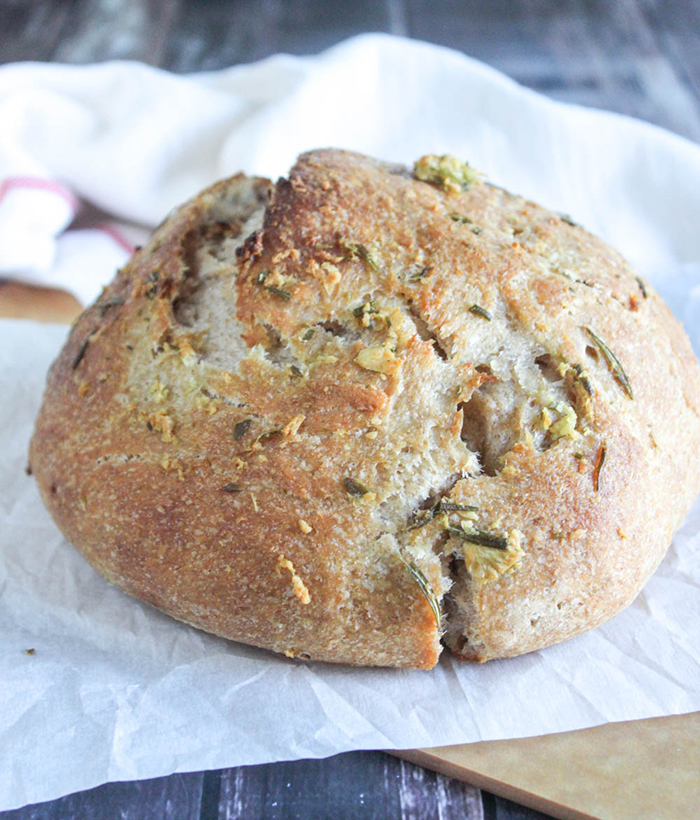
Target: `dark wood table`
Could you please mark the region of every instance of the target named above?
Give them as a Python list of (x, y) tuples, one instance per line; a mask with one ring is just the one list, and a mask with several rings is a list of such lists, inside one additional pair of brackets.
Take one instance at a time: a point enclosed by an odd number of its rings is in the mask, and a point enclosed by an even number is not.
[[(486, 0), (160, 0), (0, 0), (0, 62), (32, 60), (85, 63), (117, 58), (135, 59), (177, 72), (215, 69), (262, 58), (278, 51), (309, 55), (360, 32), (383, 31), (449, 46), (491, 64), (527, 86), (561, 100), (610, 109), (650, 121), (700, 142), (700, 0)], [(353, 752), (318, 761), (308, 760), (176, 775), (139, 782), (113, 783), (54, 801), (0, 814), (0, 820), (93, 820), (166, 820), (254, 818), (369, 818), (503, 820), (535, 820), (546, 816), (380, 752)]]

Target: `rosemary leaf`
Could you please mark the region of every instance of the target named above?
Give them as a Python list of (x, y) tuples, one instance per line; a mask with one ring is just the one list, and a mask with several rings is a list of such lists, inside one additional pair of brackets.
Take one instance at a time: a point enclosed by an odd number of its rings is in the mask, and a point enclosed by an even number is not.
[(479, 507), (472, 505), (468, 505), (451, 502), (446, 502), (441, 500), (438, 505), (439, 512), (450, 512), (454, 511), (461, 512), (475, 512), (479, 511)]
[(441, 620), (441, 615), (439, 601), (434, 589), (423, 573), (417, 568), (413, 562), (401, 557), (412, 579), (417, 583), (428, 602), (434, 615), (437, 626), (440, 628)]
[(79, 348), (72, 362), (71, 367), (74, 371), (77, 368), (83, 359), (87, 349), (90, 342), (90, 334), (83, 342)]
[(278, 288), (273, 286), (265, 286), (266, 290), (271, 293), (286, 300), (291, 300), (291, 294), (287, 291)]
[(430, 271), (430, 267), (424, 267), (416, 271), (409, 272), (405, 279), (409, 283), (413, 283), (421, 281), (428, 275)]
[(422, 510), (418, 510), (413, 513), (408, 529), (413, 530), (421, 528), (441, 514), (452, 512), (476, 512), (480, 509), (476, 506), (444, 501), (441, 498), (436, 505), (431, 508)]
[(643, 297), (643, 298), (647, 299), (648, 298), (648, 294), (646, 288), (646, 287), (643, 281), (640, 277), (636, 277), (636, 280), (642, 293)]
[(146, 277), (146, 283), (150, 285), (150, 286), (146, 292), (146, 298), (150, 300), (155, 299), (158, 291), (158, 279), (160, 278), (160, 274), (157, 270)]
[(605, 462), (607, 452), (605, 444), (601, 444), (596, 457), (596, 460), (593, 472), (593, 484), (595, 493), (599, 491), (600, 479), (601, 470)]
[(302, 337), (303, 342), (304, 341), (310, 341), (313, 337), (315, 333), (315, 329), (314, 328), (310, 328), (305, 331), (305, 332)]
[(470, 312), (475, 315), (488, 321), (492, 320), (491, 314), (484, 308), (477, 304), (473, 304), (469, 309)]
[(561, 221), (573, 227), (579, 227), (578, 223), (575, 222), (569, 215), (565, 214), (560, 214)]
[(353, 310), (353, 315), (357, 318), (362, 318), (366, 314), (374, 314), (378, 313), (378, 309), (373, 299), (372, 301), (367, 301)]
[(588, 394), (589, 396), (593, 396), (595, 391), (592, 384), (586, 374), (585, 376), (583, 367), (576, 362), (572, 367), (576, 375), (577, 380)]
[(117, 297), (106, 301), (100, 305), (100, 315), (103, 317), (110, 308), (120, 306), (124, 304), (125, 300), (121, 297)]
[(428, 509), (418, 509), (413, 512), (408, 529), (413, 530), (421, 528), (437, 517), (442, 511), (440, 505), (440, 501), (438, 504)]
[(434, 519), (436, 514), (435, 508), (428, 510), (419, 510), (413, 513), (408, 528), (409, 531), (421, 528)]
[(245, 419), (235, 424), (234, 429), (234, 435), (233, 433), (234, 440), (238, 440), (242, 438), (248, 430), (252, 422), (252, 419)]
[(358, 481), (349, 477), (343, 478), (343, 483), (347, 492), (351, 495), (356, 496), (365, 496), (369, 491), (367, 487)]
[(600, 350), (608, 365), (615, 379), (630, 399), (634, 399), (632, 388), (628, 378), (621, 364), (615, 355), (603, 340), (599, 337), (588, 327), (585, 327), (587, 333)]
[(470, 530), (466, 530), (448, 525), (447, 529), (454, 534), (469, 542), (485, 547), (502, 550), (508, 550), (507, 538), (475, 529)]
[(270, 272), (269, 270), (263, 270), (258, 273), (255, 280), (257, 284), (263, 284), (265, 281)]
[(471, 232), (476, 235), (482, 234), (483, 230), (480, 226), (474, 225), (473, 220), (466, 216), (458, 213), (451, 213), (447, 215), (455, 222), (462, 225), (467, 224), (471, 225)]
[(282, 429), (277, 429), (262, 433), (257, 439), (256, 442), (261, 444), (265, 443), (274, 437), (282, 434)]
[(223, 492), (230, 493), (237, 493), (242, 491), (241, 486), (235, 483), (228, 483), (221, 488)]
[(363, 261), (367, 263), (374, 272), (378, 272), (379, 268), (376, 262), (370, 254), (366, 247), (364, 245), (358, 244), (356, 247), (356, 253)]
[(580, 278), (574, 276), (565, 270), (557, 269), (553, 269), (552, 273), (559, 275), (567, 279), (572, 282), (582, 284), (588, 287), (594, 287), (588, 282)]

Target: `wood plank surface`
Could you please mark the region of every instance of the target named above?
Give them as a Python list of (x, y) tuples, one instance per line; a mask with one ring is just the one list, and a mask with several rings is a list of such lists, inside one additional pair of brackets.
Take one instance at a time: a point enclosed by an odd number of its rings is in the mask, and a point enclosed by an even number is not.
[(112, 783), (42, 804), (0, 813), (2, 820), (140, 820), (290, 820), (297, 818), (312, 820), (380, 820), (400, 818), (404, 820), (544, 820), (545, 815), (479, 790), (455, 779), (380, 752), (353, 752), (321, 760), (306, 760), (237, 768), (203, 773), (182, 774), (136, 782)]
[[(134, 59), (179, 72), (216, 69), (261, 58), (279, 51), (309, 55), (362, 31), (383, 31), (449, 46), (489, 63), (527, 86), (564, 101), (605, 108), (651, 121), (692, 139), (700, 140), (700, 0), (464, 0), (198, 0), (0, 0), (0, 62), (39, 60), (82, 64), (109, 59)], [(674, 764), (674, 753), (684, 756), (698, 720), (670, 735), (650, 727), (651, 721), (631, 725), (629, 733), (612, 726), (593, 731), (609, 732), (592, 747), (569, 735), (410, 753), (413, 759), (446, 773), (441, 775), (379, 752), (355, 752), (319, 761), (300, 761), (173, 776), (134, 783), (109, 784), (52, 802), (0, 814), (2, 820), (109, 818), (299, 818), (467, 818), (471, 820), (534, 820), (546, 816), (445, 776), (471, 774), (474, 782), (567, 818), (587, 816), (566, 809), (574, 804), (598, 817), (627, 818), (620, 801), (595, 799), (619, 782), (621, 799), (633, 786), (624, 779), (625, 765), (644, 744), (658, 756), (657, 767), (647, 769), (644, 782), (650, 793), (681, 818), (700, 816), (700, 810), (687, 812), (700, 787), (691, 772), (681, 785), (668, 778), (669, 766), (687, 776), (689, 768)], [(0, 316), (31, 316), (49, 321), (69, 321), (81, 308), (68, 294), (0, 282)], [(633, 816), (661, 818), (649, 797), (646, 811)], [(566, 778), (567, 770), (586, 777)]]
[(0, 5), (0, 62), (33, 59), (83, 64), (108, 59), (136, 59), (177, 72), (214, 69), (256, 60), (278, 51), (310, 55), (347, 37), (367, 31), (383, 31), (453, 47), (495, 66), (525, 85), (565, 101), (606, 108), (653, 122), (700, 141), (700, 3), (696, 0), (506, 0), (388, 0), (382, 2), (327, 0), (124, 0), (5, 0)]

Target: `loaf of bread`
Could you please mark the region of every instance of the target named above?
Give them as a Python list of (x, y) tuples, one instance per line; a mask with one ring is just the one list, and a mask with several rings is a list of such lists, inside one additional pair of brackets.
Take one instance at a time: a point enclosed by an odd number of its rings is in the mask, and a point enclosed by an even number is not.
[(170, 215), (76, 324), (51, 370), (29, 457), (45, 503), (68, 540), (114, 585), (178, 619), (221, 636), (298, 658), (353, 664), (431, 668), (445, 645), (460, 658), (482, 661), (525, 653), (569, 638), (609, 619), (633, 600), (662, 558), (675, 531), (700, 488), (700, 372), (682, 328), (657, 295), (614, 250), (565, 217), (484, 182), (470, 166), (448, 156), (423, 156), (411, 170), (340, 150), (319, 150), (302, 155), (287, 177), (275, 182), (238, 175), (208, 189)]

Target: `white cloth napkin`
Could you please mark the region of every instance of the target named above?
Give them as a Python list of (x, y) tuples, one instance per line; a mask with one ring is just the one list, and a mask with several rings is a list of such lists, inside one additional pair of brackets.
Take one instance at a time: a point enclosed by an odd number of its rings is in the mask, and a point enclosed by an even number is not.
[[(116, 780), (299, 757), (319, 757), (350, 749), (427, 746), (555, 732), (607, 722), (687, 712), (700, 709), (700, 505), (696, 507), (675, 538), (667, 558), (637, 601), (609, 624), (564, 644), (516, 659), (476, 666), (444, 658), (433, 672), (366, 670), (302, 664), (206, 635), (175, 622), (109, 587), (62, 538), (42, 506), (33, 481), (21, 473), (46, 371), (67, 329), (9, 320), (0, 323), (0, 667), (0, 810)], [(314, 58), (275, 57), (257, 64), (181, 78), (137, 64), (115, 63), (80, 68), (49, 65), (12, 65), (0, 69), (0, 273), (66, 287), (87, 303), (127, 257), (125, 246), (141, 241), (168, 210), (210, 182), (240, 169), (273, 177), (284, 173), (301, 150), (331, 144), (409, 163), (426, 152), (449, 152), (467, 159), (498, 183), (566, 213), (616, 245), (660, 289), (700, 347), (700, 233), (697, 229), (700, 147), (652, 126), (615, 115), (557, 104), (523, 88), (478, 62), (448, 50), (376, 34), (350, 40)]]

